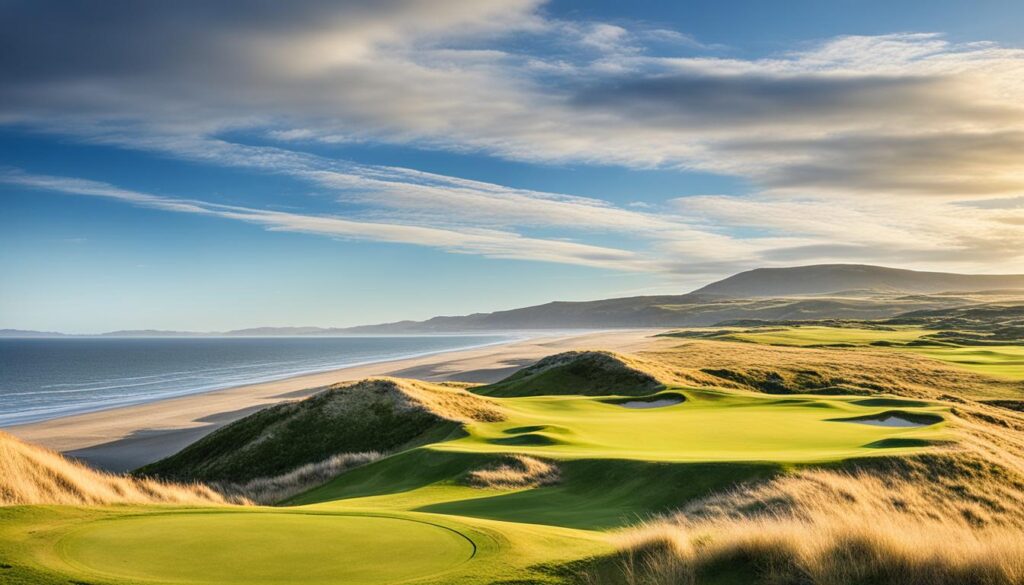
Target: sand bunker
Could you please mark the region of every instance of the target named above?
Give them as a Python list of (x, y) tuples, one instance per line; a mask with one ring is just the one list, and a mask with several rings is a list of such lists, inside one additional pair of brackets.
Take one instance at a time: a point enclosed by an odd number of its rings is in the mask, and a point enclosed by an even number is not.
[(680, 395), (672, 395), (670, 396), (658, 397), (651, 399), (635, 399), (619, 402), (612, 403), (622, 407), (634, 409), (645, 409), (665, 407), (683, 403), (686, 398)]
[(858, 417), (834, 419), (829, 419), (836, 422), (843, 422), (895, 428), (913, 428), (929, 426), (944, 421), (940, 415), (926, 413), (914, 413), (899, 411), (889, 411), (878, 414)]

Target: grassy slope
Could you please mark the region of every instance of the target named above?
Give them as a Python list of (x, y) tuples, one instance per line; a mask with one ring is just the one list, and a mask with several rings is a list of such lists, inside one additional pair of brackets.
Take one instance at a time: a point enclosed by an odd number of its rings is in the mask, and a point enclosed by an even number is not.
[[(310, 576), (311, 581), (390, 582), (402, 577), (388, 572), (406, 566), (427, 572), (448, 571), (428, 578), (422, 583), (538, 583), (562, 581), (558, 566), (613, 550), (608, 531), (750, 481), (776, 477), (794, 466), (874, 454), (897, 454), (921, 451), (906, 439), (935, 440), (955, 437), (950, 422), (920, 429), (883, 428), (829, 420), (867, 415), (895, 409), (946, 414), (945, 408), (922, 401), (844, 396), (769, 396), (746, 392), (673, 389), (689, 399), (681, 405), (638, 411), (605, 402), (610, 397), (578, 396), (606, 392), (575, 386), (570, 390), (550, 386), (546, 391), (571, 394), (493, 399), (505, 419), (466, 420), (464, 437), (409, 450), (347, 473), (277, 509), (248, 508), (197, 515), (196, 510), (143, 507), (92, 509), (28, 507), (0, 510), (0, 565), (0, 577), (22, 583), (127, 583), (140, 577), (177, 576), (149, 582), (199, 582), (195, 578), (213, 576), (220, 582), (256, 582), (259, 575), (289, 579)], [(465, 475), (499, 460), (505, 453), (527, 453), (554, 461), (561, 471), (562, 482), (554, 486), (508, 490), (482, 489), (466, 486)], [(478, 547), (474, 558), (458, 565), (462, 549), (447, 540), (443, 550), (433, 548), (433, 532), (412, 521), (431, 523), (467, 537)], [(374, 574), (338, 574), (339, 566), (380, 567)], [(160, 546), (157, 534), (182, 541), (180, 546)], [(399, 540), (374, 548), (378, 536), (387, 534)], [(885, 440), (896, 441), (897, 448), (872, 448)], [(119, 576), (101, 574), (101, 567), (115, 567)], [(336, 548), (337, 541), (357, 544), (350, 550)], [(316, 559), (351, 560), (322, 566)], [(110, 530), (108, 520), (133, 529)], [(272, 534), (271, 540), (253, 539), (256, 534)], [(328, 514), (310, 523), (308, 514)], [(368, 520), (366, 514), (397, 520)], [(639, 393), (628, 388), (615, 396)], [(186, 545), (188, 554), (175, 556)]]
[(636, 360), (608, 352), (585, 351), (581, 352), (568, 352), (547, 357), (497, 383), (475, 388), (475, 393), (497, 397), (538, 396), (555, 394), (604, 395), (612, 394), (627, 395), (645, 395), (664, 388), (664, 382), (650, 372), (649, 364), (640, 363)]
[[(1005, 344), (975, 347), (904, 344), (917, 341), (935, 332), (917, 327), (899, 327), (892, 330), (805, 326), (780, 328), (768, 327), (763, 331), (751, 330), (726, 334), (724, 338), (765, 344), (809, 347), (825, 345), (844, 345), (907, 352), (928, 357), (963, 367), (982, 374), (1016, 380), (1024, 380), (1024, 345)], [(893, 343), (889, 348), (878, 343)]]
[(434, 445), (435, 449), (477, 452), (513, 452), (560, 459), (605, 458), (653, 461), (723, 462), (734, 461), (817, 462), (872, 454), (870, 444), (892, 437), (930, 439), (942, 438), (942, 424), (923, 428), (898, 429), (836, 422), (830, 419), (876, 414), (887, 409), (863, 405), (855, 397), (772, 397), (764, 395), (688, 390), (686, 403), (653, 409), (632, 409), (594, 399), (572, 396), (553, 396), (505, 399), (506, 421), (469, 423), (466, 437)]
[(457, 412), (444, 409), (443, 401), (455, 399), (471, 405), (483, 404), (481, 411), (487, 408), (482, 399), (469, 395), (463, 390), (404, 380), (380, 379), (333, 387), (304, 400), (270, 407), (232, 423), (200, 440), (175, 455), (142, 468), (140, 474), (177, 479), (242, 481), (284, 473), (301, 465), (314, 463), (336, 454), (392, 450), (415, 444), (442, 439), (458, 429), (457, 421), (471, 411)]

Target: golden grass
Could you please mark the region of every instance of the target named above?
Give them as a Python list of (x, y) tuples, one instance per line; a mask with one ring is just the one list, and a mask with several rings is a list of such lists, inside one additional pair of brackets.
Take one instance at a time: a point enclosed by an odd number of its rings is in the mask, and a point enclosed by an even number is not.
[(560, 479), (560, 471), (555, 464), (525, 455), (509, 455), (505, 460), (496, 464), (470, 472), (467, 477), (467, 483), (474, 487), (500, 489), (518, 489), (531, 488), (556, 484)]
[[(844, 469), (822, 468), (804, 470), (691, 503), (673, 515), (657, 519), (618, 534), (620, 554), (588, 575), (595, 584), (675, 584), (727, 582), (778, 584), (1007, 585), (1024, 583), (1024, 414), (976, 401), (993, 393), (1015, 390), (1008, 384), (913, 356), (799, 348), (769, 348), (717, 342), (693, 342), (665, 351), (644, 352), (644, 357), (673, 369), (676, 377), (691, 377), (691, 383), (758, 389), (758, 384), (770, 379), (794, 391), (824, 387), (857, 389), (946, 402), (955, 418), (956, 443), (939, 451), (910, 458), (878, 459), (847, 464)], [(734, 380), (704, 379), (711, 368), (734, 372)]]
[(406, 400), (430, 412), (443, 419), (463, 423), (476, 421), (485, 422), (496, 422), (504, 419), (505, 415), (495, 401), (472, 393), (463, 388), (425, 382), (416, 380), (395, 378), (377, 378), (366, 380), (360, 383), (391, 385), (405, 396)]
[(6, 433), (0, 432), (0, 505), (51, 504), (86, 505), (155, 503), (200, 505), (240, 503), (237, 499), (227, 498), (210, 488), (200, 484), (177, 484), (99, 472), (47, 449), (25, 443)]
[(862, 394), (884, 393), (923, 399), (968, 398), (1018, 398), (1024, 394), (1024, 383), (997, 379), (918, 355), (863, 349), (785, 347), (716, 340), (690, 340), (680, 343), (678, 339), (664, 338), (651, 349), (638, 354), (636, 363), (658, 378), (683, 385), (710, 386), (776, 392), (832, 392)]
[(739, 573), (745, 583), (847, 585), (1012, 585), (1024, 581), (1024, 547), (1019, 529), (997, 527), (981, 529), (938, 520), (907, 524), (900, 517), (852, 517), (840, 506), (822, 517), (809, 520), (762, 518), (727, 523), (684, 526), (669, 524), (647, 526), (622, 542), (628, 552), (619, 572), (612, 577), (598, 578), (598, 582), (678, 585), (714, 581), (717, 575)]
[(271, 477), (264, 477), (238, 483), (226, 482), (215, 482), (211, 485), (219, 492), (237, 499), (243, 499), (259, 505), (272, 505), (309, 490), (328, 481), (350, 469), (376, 461), (384, 457), (384, 453), (376, 452), (338, 454), (321, 461), (300, 466), (286, 473)]
[[(428, 412), (443, 420), (462, 423), (477, 421), (492, 422), (504, 420), (504, 413), (493, 400), (468, 392), (465, 388), (402, 378), (381, 377), (334, 385), (316, 396), (331, 395), (330, 409), (357, 410), (367, 403), (382, 395), (386, 396), (400, 409), (418, 410)], [(294, 403), (300, 406), (309, 400)]]

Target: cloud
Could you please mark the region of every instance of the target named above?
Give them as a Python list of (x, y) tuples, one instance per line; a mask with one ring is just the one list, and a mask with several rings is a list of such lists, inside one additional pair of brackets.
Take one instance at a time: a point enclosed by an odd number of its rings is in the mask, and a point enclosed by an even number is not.
[[(905, 262), (924, 267), (978, 269), (1021, 266), (1020, 210), (968, 206), (971, 201), (1012, 200), (1024, 193), (1024, 50), (990, 43), (954, 43), (932, 33), (840, 37), (759, 58), (733, 58), (683, 33), (630, 24), (553, 20), (534, 0), (416, 0), (253, 2), (243, 12), (226, 0), (163, 2), (10, 0), (0, 23), (0, 122), (194, 161), (287, 175), (333, 194), (345, 216), (291, 214), (165, 198), (69, 179), (33, 177), (36, 187), (108, 197), (169, 211), (206, 214), (292, 231), (430, 246), (450, 251), (666, 273), (713, 274), (763, 264), (840, 260)], [(402, 144), (546, 164), (556, 162), (704, 171), (741, 177), (755, 187), (751, 194), (680, 199), (670, 206), (624, 207), (596, 198), (514, 188), (402, 168), (324, 159), (297, 151), (309, 141)], [(265, 136), (278, 147), (241, 145), (223, 138), (236, 129)]]
[(567, 241), (526, 237), (516, 233), (496, 230), (474, 229), (450, 230), (424, 226), (360, 221), (325, 215), (310, 215), (216, 204), (197, 200), (171, 198), (120, 188), (106, 183), (74, 178), (28, 174), (12, 168), (0, 174), (0, 183), (69, 194), (107, 198), (143, 207), (165, 211), (203, 215), (246, 222), (262, 226), (271, 231), (286, 231), (370, 241), (420, 245), (457, 253), (475, 254), (495, 258), (541, 261), (622, 270), (651, 270), (634, 252)]
[(879, 133), (874, 135), (852, 134), (843, 136), (793, 140), (769, 138), (731, 141), (721, 145), (722, 152), (744, 157), (760, 157), (763, 162), (756, 173), (759, 183), (767, 188), (896, 195), (904, 194), (967, 198), (997, 195), (1015, 196), (1024, 191), (1024, 130), (936, 132), (908, 136)]

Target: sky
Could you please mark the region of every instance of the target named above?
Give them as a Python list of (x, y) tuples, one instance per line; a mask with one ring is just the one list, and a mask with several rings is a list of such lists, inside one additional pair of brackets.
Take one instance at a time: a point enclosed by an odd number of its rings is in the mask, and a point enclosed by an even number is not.
[(967, 273), (1024, 273), (1024, 31), (1024, 4), (1016, 1), (760, 0), (735, 1), (452, 0), (254, 1), (0, 0), (0, 327), (84, 333), (123, 329), (224, 330), (254, 326), (343, 326), (505, 309), (550, 301), (683, 293), (724, 276), (756, 267), (848, 262)]

